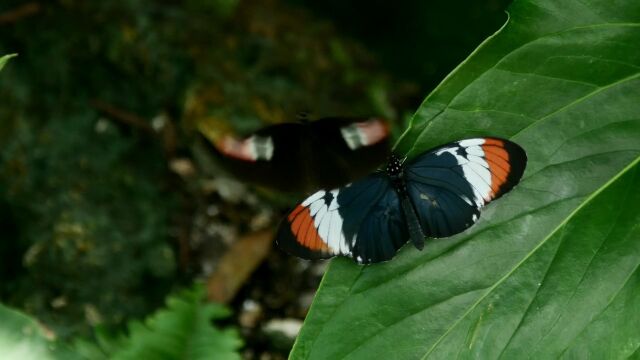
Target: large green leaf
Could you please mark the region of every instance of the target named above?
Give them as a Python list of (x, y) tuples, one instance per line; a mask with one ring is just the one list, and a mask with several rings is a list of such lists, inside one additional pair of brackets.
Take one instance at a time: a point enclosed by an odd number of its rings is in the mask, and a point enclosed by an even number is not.
[(325, 276), (292, 353), (291, 358), (397, 358), (401, 359), (466, 357), (545, 358), (552, 356), (614, 358), (640, 354), (640, 197), (640, 1), (581, 0), (516, 0), (509, 9), (510, 18), (504, 28), (486, 41), (431, 94), (419, 108), (396, 150), (411, 156), (448, 141), (478, 135), (493, 135), (512, 139), (526, 149), (529, 161), (523, 180), (512, 192), (486, 208), (478, 224), (463, 233), (447, 239), (430, 240), (422, 253), (408, 245), (390, 262), (362, 268), (345, 259), (334, 260)]

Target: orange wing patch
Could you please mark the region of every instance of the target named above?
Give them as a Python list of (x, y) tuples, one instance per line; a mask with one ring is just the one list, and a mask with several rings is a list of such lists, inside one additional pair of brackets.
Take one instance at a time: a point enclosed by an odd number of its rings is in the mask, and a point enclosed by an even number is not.
[(252, 153), (251, 148), (250, 139), (239, 140), (230, 135), (226, 135), (216, 141), (215, 145), (218, 150), (227, 156), (240, 160), (254, 162), (256, 161), (255, 155)]
[(331, 250), (327, 244), (322, 240), (315, 227), (314, 220), (310, 213), (309, 208), (299, 205), (288, 215), (287, 219), (290, 223), (291, 232), (293, 233), (298, 243), (311, 250), (318, 251), (329, 251)]
[(494, 198), (499, 194), (500, 188), (507, 180), (508, 175), (511, 169), (509, 162), (509, 154), (504, 148), (504, 142), (497, 139), (492, 139), (485, 139), (485, 143), (481, 146), (485, 154), (485, 159), (489, 167), (491, 174), (491, 192), (490, 197)]
[(357, 128), (358, 128), (363, 136), (363, 144), (369, 146), (377, 143), (383, 140), (388, 137), (389, 133), (389, 128), (387, 124), (384, 120), (377, 118), (373, 118), (364, 122), (356, 123)]

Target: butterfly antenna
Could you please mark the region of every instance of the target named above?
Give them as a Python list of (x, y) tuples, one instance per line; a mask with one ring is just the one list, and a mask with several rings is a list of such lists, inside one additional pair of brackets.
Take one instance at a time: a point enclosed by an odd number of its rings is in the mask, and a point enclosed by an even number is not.
[(302, 110), (304, 111), (299, 111), (296, 116), (297, 120), (302, 123), (308, 123), (310, 120), (310, 112), (306, 110)]

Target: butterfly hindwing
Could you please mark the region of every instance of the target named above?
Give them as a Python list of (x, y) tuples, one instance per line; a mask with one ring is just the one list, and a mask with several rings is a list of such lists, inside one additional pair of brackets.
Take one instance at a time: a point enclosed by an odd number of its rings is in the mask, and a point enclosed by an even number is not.
[(428, 237), (447, 237), (463, 231), (477, 221), (482, 207), (511, 189), (521, 179), (526, 163), (525, 151), (517, 145), (507, 140), (495, 138), (473, 138), (452, 143), (424, 153), (405, 167), (408, 191), (425, 233)]
[(374, 174), (342, 188), (328, 191), (322, 190), (315, 193), (306, 199), (291, 212), (281, 224), (277, 237), (278, 245), (284, 250), (296, 256), (308, 259), (328, 258), (337, 255), (349, 256), (360, 263), (376, 262), (390, 259), (406, 241), (406, 231), (399, 207), (397, 194), (393, 190), (387, 178), (381, 174)]
[(357, 224), (358, 229), (354, 244), (350, 256), (359, 263), (363, 264), (380, 262), (391, 259), (402, 246), (406, 243), (408, 238), (405, 220), (400, 208), (400, 201), (396, 192), (392, 190), (384, 192), (366, 216)]

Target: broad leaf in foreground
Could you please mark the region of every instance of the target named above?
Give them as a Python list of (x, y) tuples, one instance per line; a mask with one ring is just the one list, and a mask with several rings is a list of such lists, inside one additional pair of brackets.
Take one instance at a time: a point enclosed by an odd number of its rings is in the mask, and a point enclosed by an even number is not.
[(332, 261), (290, 357), (294, 358), (393, 358), (406, 359), (468, 357), (494, 358), (547, 357), (552, 356), (618, 358), (640, 353), (640, 270), (640, 79), (640, 2), (597, 0), (516, 0), (509, 9), (510, 18), (504, 28), (486, 41), (435, 90), (420, 107), (395, 150), (412, 157), (431, 147), (466, 137), (490, 135), (509, 138), (525, 148), (530, 159), (523, 180), (511, 193), (486, 208), (479, 222), (469, 230), (452, 238), (429, 240), (422, 253), (406, 245), (391, 262), (361, 268), (343, 258)]

